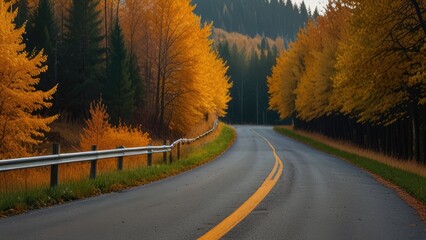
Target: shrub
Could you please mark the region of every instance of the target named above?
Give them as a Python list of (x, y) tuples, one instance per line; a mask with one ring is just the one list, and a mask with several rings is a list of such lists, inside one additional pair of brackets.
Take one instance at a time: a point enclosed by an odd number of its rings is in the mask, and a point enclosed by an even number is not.
[(104, 105), (101, 100), (91, 103), (89, 112), (90, 114), (90, 119), (86, 120), (86, 126), (83, 130), (83, 132), (80, 137), (80, 146), (82, 150), (90, 150), (92, 145), (96, 145), (98, 150), (107, 149), (112, 149), (118, 146), (132, 147), (141, 146), (145, 146), (149, 144), (150, 140), (148, 133), (142, 132), (140, 125), (134, 128), (125, 125), (121, 123), (117, 126), (112, 126), (109, 122), (109, 116)]

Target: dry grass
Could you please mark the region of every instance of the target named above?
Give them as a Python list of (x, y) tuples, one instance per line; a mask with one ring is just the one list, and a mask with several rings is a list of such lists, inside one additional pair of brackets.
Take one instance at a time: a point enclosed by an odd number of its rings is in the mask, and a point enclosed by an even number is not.
[(396, 168), (410, 172), (416, 174), (420, 176), (426, 177), (426, 166), (418, 163), (413, 160), (403, 160), (384, 155), (384, 154), (361, 148), (347, 142), (339, 141), (329, 138), (319, 134), (300, 130), (296, 130), (291, 127), (285, 127), (299, 134), (313, 139), (338, 149), (367, 158), (373, 159), (377, 161)]
[(64, 153), (77, 152), (81, 151), (80, 146), (79, 148), (80, 142), (80, 135), (83, 128), (83, 124), (73, 123), (67, 123), (59, 121), (55, 121), (51, 126), (51, 131), (47, 135), (47, 142), (40, 147), (45, 150), (46, 154), (50, 154), (51, 148), (51, 144), (54, 142), (61, 144), (61, 152)]

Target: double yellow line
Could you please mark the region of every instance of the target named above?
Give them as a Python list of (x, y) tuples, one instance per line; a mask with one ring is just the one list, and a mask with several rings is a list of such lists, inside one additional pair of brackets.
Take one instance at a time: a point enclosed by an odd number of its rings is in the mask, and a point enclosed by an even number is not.
[(267, 139), (258, 133), (253, 130), (256, 134), (266, 141), (272, 150), (275, 158), (275, 164), (272, 170), (261, 185), (252, 196), (230, 215), (217, 225), (198, 239), (201, 240), (219, 239), (223, 236), (233, 228), (252, 212), (256, 207), (268, 194), (276, 184), (281, 175), (283, 171), (283, 164), (281, 160), (278, 156), (274, 147)]

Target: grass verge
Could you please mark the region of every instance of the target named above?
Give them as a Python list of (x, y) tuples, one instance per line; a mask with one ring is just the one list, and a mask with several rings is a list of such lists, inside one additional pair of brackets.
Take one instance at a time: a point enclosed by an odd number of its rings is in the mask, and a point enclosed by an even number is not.
[(220, 134), (216, 138), (200, 147), (195, 148), (184, 158), (169, 164), (163, 164), (126, 171), (115, 172), (99, 175), (96, 179), (65, 183), (61, 184), (57, 187), (53, 188), (35, 188), (27, 191), (0, 193), (0, 216), (3, 217), (18, 214), (30, 210), (41, 208), (74, 200), (81, 199), (105, 193), (122, 190), (127, 188), (141, 185), (177, 174), (199, 166), (217, 157), (229, 148), (233, 143), (236, 137), (234, 129), (226, 125), (222, 125)]
[[(422, 218), (426, 220), (425, 210), (426, 200), (426, 178), (416, 174), (381, 163), (370, 158), (365, 157), (336, 148), (297, 133), (285, 127), (274, 127), (274, 130), (282, 134), (312, 147), (316, 149), (338, 157), (348, 161), (358, 166), (379, 177), (379, 181), (383, 183), (381, 180), (387, 181), (395, 185), (419, 201), (423, 206), (416, 206), (420, 203), (407, 202), (417, 210)], [(394, 188), (403, 199), (408, 200), (398, 190), (388, 184), (384, 184), (389, 187)]]

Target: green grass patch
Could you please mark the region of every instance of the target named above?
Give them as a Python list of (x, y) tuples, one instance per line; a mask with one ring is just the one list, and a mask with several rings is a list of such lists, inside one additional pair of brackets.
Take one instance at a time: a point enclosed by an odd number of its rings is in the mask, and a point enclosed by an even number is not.
[(372, 173), (377, 175), (390, 182), (398, 186), (420, 201), (426, 204), (426, 178), (413, 173), (409, 172), (381, 163), (369, 158), (364, 157), (335, 148), (313, 139), (296, 133), (288, 128), (278, 127), (274, 127), (274, 130), (282, 134), (312, 147), (316, 149), (338, 157), (346, 160)]
[(171, 176), (192, 169), (213, 159), (228, 149), (233, 143), (235, 139), (235, 130), (227, 125), (223, 125), (222, 130), (218, 137), (200, 147), (195, 148), (184, 158), (169, 164), (162, 164), (125, 171), (113, 172), (100, 175), (95, 179), (64, 183), (54, 188), (40, 188), (16, 192), (0, 193), (0, 216), (5, 216), (17, 214), (30, 210), (44, 207), (69, 201), (86, 198), (104, 193), (107, 193), (145, 184), (157, 180)]

